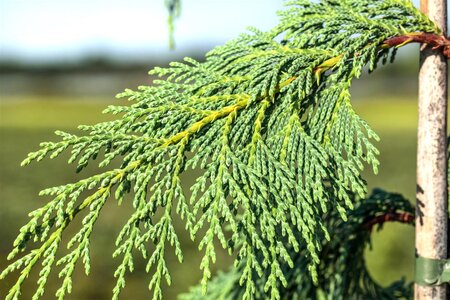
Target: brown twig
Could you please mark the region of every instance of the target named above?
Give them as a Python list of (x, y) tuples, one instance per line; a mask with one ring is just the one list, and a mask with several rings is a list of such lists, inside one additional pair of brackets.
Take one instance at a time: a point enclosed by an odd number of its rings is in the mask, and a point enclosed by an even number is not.
[(430, 46), (434, 50), (442, 51), (443, 55), (450, 59), (450, 38), (443, 35), (439, 35), (431, 33), (419, 32), (421, 33), (409, 33), (401, 36), (397, 36), (389, 38), (382, 44), (381, 48), (389, 48), (402, 46), (409, 43), (414, 42), (421, 43), (425, 45)]
[(381, 215), (372, 217), (365, 222), (364, 222), (362, 226), (366, 229), (370, 231), (372, 230), (373, 226), (377, 225), (381, 225), (385, 223), (386, 222), (397, 222), (411, 224), (414, 222), (414, 215), (410, 213), (406, 212), (400, 212), (402, 213), (394, 212), (388, 212), (388, 213)]

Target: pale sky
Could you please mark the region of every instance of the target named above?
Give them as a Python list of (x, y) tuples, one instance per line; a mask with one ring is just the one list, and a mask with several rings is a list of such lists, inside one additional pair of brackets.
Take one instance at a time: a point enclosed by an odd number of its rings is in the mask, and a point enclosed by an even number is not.
[[(168, 45), (167, 12), (162, 0), (0, 0), (0, 43), (1, 55), (12, 55), (30, 59), (46, 59), (75, 58), (90, 52), (105, 53), (116, 56), (136, 56), (169, 52)], [(176, 21), (175, 39), (176, 43), (176, 53), (181, 53), (191, 48), (199, 48), (208, 49), (217, 44), (221, 44), (243, 32), (247, 26), (251, 25), (261, 29), (269, 29), (277, 23), (276, 11), (282, 8), (282, 0), (183, 0), (181, 17)]]
[[(167, 15), (163, 0), (0, 0), (0, 57), (14, 57), (27, 60), (70, 60), (90, 54), (105, 54), (120, 58), (146, 57), (170, 53), (176, 57), (193, 48), (208, 49), (215, 45), (221, 44), (243, 32), (248, 25), (264, 30), (271, 28), (277, 23), (276, 11), (282, 9), (283, 0), (182, 0), (182, 9), (181, 16), (176, 22), (175, 38), (177, 47), (175, 51), (170, 52), (168, 48)], [(417, 5), (418, 1), (413, 1)]]

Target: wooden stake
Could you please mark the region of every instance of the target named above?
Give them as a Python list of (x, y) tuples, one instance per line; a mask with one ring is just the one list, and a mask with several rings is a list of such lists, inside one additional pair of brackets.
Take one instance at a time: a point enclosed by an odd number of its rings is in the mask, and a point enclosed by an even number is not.
[[(426, 258), (441, 259), (447, 258), (447, 239), (448, 217), (447, 190), (447, 108), (448, 94), (447, 61), (442, 54), (427, 47), (421, 52), (420, 61), (419, 86), (419, 104), (417, 166), (416, 244), (416, 254)], [(421, 0), (421, 10), (429, 16), (442, 30), (446, 31), (446, 0)], [(415, 300), (436, 299), (446, 299), (446, 285), (428, 287), (415, 284)]]

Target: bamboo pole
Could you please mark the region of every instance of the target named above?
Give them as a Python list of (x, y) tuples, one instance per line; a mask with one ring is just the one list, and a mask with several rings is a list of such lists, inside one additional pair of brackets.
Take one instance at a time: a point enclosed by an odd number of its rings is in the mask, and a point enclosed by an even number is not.
[[(417, 165), (416, 244), (416, 254), (426, 258), (439, 259), (447, 258), (447, 230), (448, 226), (447, 183), (447, 150), (446, 146), (447, 130), (447, 108), (448, 94), (447, 61), (442, 54), (427, 47), (421, 52), (420, 59), (419, 86), (419, 101)], [(446, 0), (421, 0), (421, 10), (425, 13), (442, 29), (446, 32)], [(433, 299), (446, 299), (446, 284), (437, 286), (423, 286), (416, 284), (414, 296), (416, 300)]]

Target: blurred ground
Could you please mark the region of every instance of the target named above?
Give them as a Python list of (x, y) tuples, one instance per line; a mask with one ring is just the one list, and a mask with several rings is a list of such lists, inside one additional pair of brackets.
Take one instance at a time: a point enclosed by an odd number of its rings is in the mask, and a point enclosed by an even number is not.
[[(100, 112), (109, 104), (125, 103), (125, 100), (114, 100), (114, 95), (126, 87), (135, 88), (139, 85), (150, 84), (151, 78), (145, 74), (153, 63), (122, 65), (94, 59), (79, 65), (65, 66), (34, 67), (17, 65), (3, 65), (0, 69), (0, 268), (6, 265), (6, 256), (19, 229), (26, 221), (28, 212), (43, 205), (47, 199), (36, 196), (41, 189), (74, 181), (95, 172), (94, 164), (80, 175), (75, 173), (74, 166), (67, 166), (64, 156), (56, 160), (49, 160), (23, 168), (19, 167), (20, 161), (24, 159), (27, 153), (37, 149), (39, 142), (56, 139), (52, 132), (58, 129), (74, 132), (78, 124), (91, 124), (108, 119)], [(414, 199), (415, 189), (415, 170), (416, 124), (417, 57), (408, 56), (393, 67), (385, 67), (370, 76), (365, 75), (355, 83), (352, 92), (356, 110), (382, 138), (379, 144), (381, 167), (377, 177), (366, 169), (365, 176), (370, 188), (377, 187), (402, 193), (410, 199)], [(75, 270), (74, 289), (69, 299), (90, 300), (110, 299), (114, 282), (113, 274), (118, 261), (111, 258), (115, 236), (131, 211), (129, 202), (118, 207), (112, 200), (102, 213), (93, 235), (92, 250), (92, 270), (88, 278), (80, 267)], [(382, 284), (387, 284), (403, 276), (411, 281), (413, 272), (414, 244), (413, 228), (397, 224), (387, 224), (383, 230), (374, 234), (372, 249), (367, 249), (368, 264), (373, 276)], [(172, 258), (169, 267), (172, 273), (172, 287), (165, 287), (165, 299), (176, 299), (176, 295), (187, 290), (189, 286), (198, 283), (201, 275), (199, 268), (200, 257), (197, 249), (186, 234), (182, 236), (185, 261), (182, 265)], [(147, 290), (148, 276), (145, 272), (142, 261), (137, 261), (135, 273), (129, 275), (122, 299), (149, 299), (150, 295)], [(50, 279), (44, 299), (52, 299), (58, 283), (55, 273)], [(22, 299), (30, 299), (36, 285), (32, 277), (25, 283)], [(226, 269), (232, 261), (226, 253), (218, 256), (217, 269)], [(0, 282), (0, 299), (14, 282), (14, 275)], [(185, 232), (183, 226), (178, 222), (178, 232)]]

